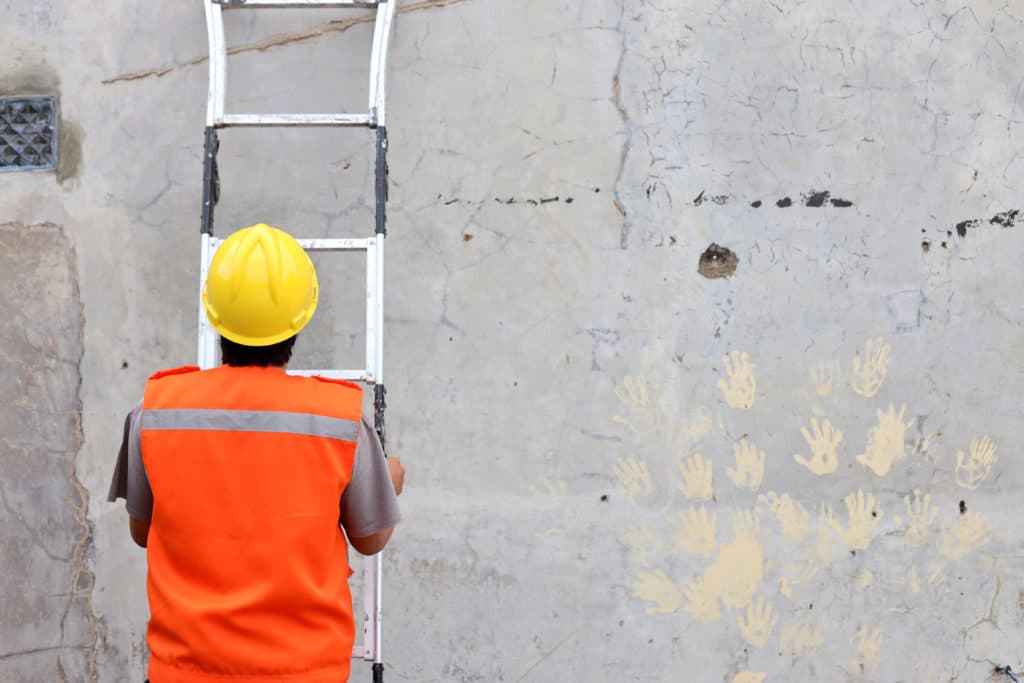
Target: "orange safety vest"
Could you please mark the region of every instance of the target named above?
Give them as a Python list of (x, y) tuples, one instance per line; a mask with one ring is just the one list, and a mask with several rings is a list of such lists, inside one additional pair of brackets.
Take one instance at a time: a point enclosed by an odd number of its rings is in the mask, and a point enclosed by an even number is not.
[(362, 390), (353, 383), (290, 376), (278, 368), (224, 366), (203, 372), (192, 366), (158, 373), (147, 382), (143, 404), (141, 439), (142, 458), (155, 500), (147, 546), (150, 616), (147, 638), (151, 654), (148, 674), (153, 683), (209, 683), (216, 681), (334, 683), (348, 679), (354, 636), (346, 539), (339, 525), (339, 501), (351, 478), (362, 408)]

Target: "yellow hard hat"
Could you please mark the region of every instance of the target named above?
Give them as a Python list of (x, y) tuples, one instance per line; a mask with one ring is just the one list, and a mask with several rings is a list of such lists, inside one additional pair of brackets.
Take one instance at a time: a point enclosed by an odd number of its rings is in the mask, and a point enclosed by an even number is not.
[(318, 303), (318, 284), (314, 266), (308, 255), (295, 239), (284, 231), (261, 223), (235, 232), (221, 243), (212, 260), (202, 295), (204, 310), (214, 329), (225, 338), (245, 346), (268, 346), (285, 340), (297, 334), (312, 318)]

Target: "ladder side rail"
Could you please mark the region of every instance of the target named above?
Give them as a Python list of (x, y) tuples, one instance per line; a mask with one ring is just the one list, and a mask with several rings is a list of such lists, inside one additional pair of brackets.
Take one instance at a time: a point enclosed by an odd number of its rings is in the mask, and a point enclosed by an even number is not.
[(372, 238), (373, 244), (367, 248), (366, 273), (366, 326), (365, 349), (365, 366), (369, 383), (374, 384), (379, 382), (376, 373), (378, 366), (378, 345), (377, 341), (380, 336), (380, 327), (378, 323), (377, 308), (377, 303), (380, 299), (377, 274), (378, 262), (377, 256), (378, 246), (376, 238)]
[(374, 27), (374, 33), (371, 51), (371, 57), (369, 91), (369, 114), (377, 126), (386, 126), (386, 92), (387, 64), (393, 21), (397, 0), (381, 0), (378, 9)]
[(208, 103), (208, 125), (218, 127), (224, 117), (227, 71), (227, 49), (223, 16), (222, 5), (211, 0), (205, 0), (208, 13), (208, 32), (210, 68), (210, 87)]
[(201, 237), (201, 260), (200, 287), (198, 305), (199, 320), (198, 325), (198, 353), (197, 364), (202, 369), (208, 369), (214, 367), (216, 360), (216, 335), (206, 316), (202, 300), (202, 293), (212, 259), (217, 247), (217, 241), (211, 235), (204, 233)]

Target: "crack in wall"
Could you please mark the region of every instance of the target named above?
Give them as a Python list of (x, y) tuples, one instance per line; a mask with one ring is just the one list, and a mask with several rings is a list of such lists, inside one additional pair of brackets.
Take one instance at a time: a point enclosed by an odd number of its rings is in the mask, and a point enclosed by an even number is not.
[[(301, 32), (270, 37), (264, 40), (246, 45), (227, 48), (227, 55), (231, 56), (244, 53), (265, 51), (273, 48), (310, 41), (332, 34), (345, 32), (356, 26), (375, 21), (375, 15), (370, 14), (343, 20), (334, 20), (318, 27)], [(104, 86), (120, 82), (134, 81), (154, 77), (159, 78), (178, 70), (199, 65), (208, 62), (210, 56), (206, 55), (176, 64), (150, 68), (122, 74), (100, 81)], [(400, 15), (427, 10), (445, 8), (471, 1), (469, 0), (422, 0), (399, 8), (395, 12)]]

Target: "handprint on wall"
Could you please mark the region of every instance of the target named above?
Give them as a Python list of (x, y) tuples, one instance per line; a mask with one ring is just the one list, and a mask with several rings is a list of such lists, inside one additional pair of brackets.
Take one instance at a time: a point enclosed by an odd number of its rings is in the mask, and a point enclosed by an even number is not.
[(990, 528), (986, 520), (976, 512), (967, 512), (960, 515), (954, 523), (943, 532), (939, 545), (940, 552), (946, 557), (953, 560), (960, 559), (987, 544)]
[(671, 613), (678, 610), (682, 602), (682, 597), (676, 585), (667, 577), (663, 571), (641, 573), (633, 585), (633, 596), (653, 604), (645, 609), (647, 614), (666, 613)]
[(794, 657), (798, 657), (812, 654), (825, 641), (820, 628), (815, 622), (805, 619), (785, 627), (780, 634), (780, 648), (782, 652)]
[(738, 609), (746, 607), (752, 600), (763, 579), (765, 570), (765, 553), (760, 537), (760, 523), (753, 511), (740, 511), (734, 519), (734, 541), (721, 544), (718, 556), (714, 564), (705, 571), (705, 580), (720, 587), (720, 593), (723, 604), (728, 608)]
[(865, 453), (856, 456), (857, 462), (869, 468), (878, 476), (884, 476), (888, 474), (894, 461), (900, 460), (905, 457), (905, 444), (906, 430), (913, 424), (902, 422), (907, 407), (902, 405), (898, 415), (891, 403), (887, 411), (876, 410), (878, 425), (869, 430)]
[(860, 550), (868, 547), (871, 541), (874, 530), (880, 521), (883, 513), (875, 508), (875, 499), (873, 495), (862, 490), (858, 490), (844, 498), (849, 520), (843, 538), (849, 550)]
[(754, 365), (750, 363), (748, 354), (735, 351), (722, 358), (728, 382), (724, 379), (720, 379), (718, 383), (727, 404), (732, 407), (745, 410), (751, 408), (754, 402), (756, 393), (756, 381), (753, 374)]
[(760, 597), (748, 606), (746, 616), (738, 615), (737, 622), (741, 635), (747, 643), (754, 647), (760, 648), (765, 646), (778, 621), (778, 617), (774, 610), (771, 602)]
[(740, 443), (734, 446), (735, 467), (726, 469), (728, 477), (738, 487), (756, 491), (763, 481), (764, 473), (765, 456), (764, 451), (758, 451), (756, 445), (743, 438)]
[(625, 415), (615, 415), (612, 420), (619, 424), (624, 424), (634, 433), (642, 435), (652, 432), (660, 423), (660, 412), (657, 404), (660, 387), (652, 384), (649, 388), (645, 378), (641, 376), (635, 377), (628, 375), (623, 378), (623, 384), (615, 389), (615, 393), (618, 399), (627, 410)]
[(882, 337), (866, 340), (863, 354), (859, 349), (855, 355), (852, 368), (851, 385), (855, 393), (870, 398), (876, 395), (885, 379), (888, 368), (891, 346), (885, 343)]
[(978, 439), (972, 439), (970, 446), (970, 456), (965, 460), (963, 451), (957, 451), (957, 461), (955, 473), (957, 483), (960, 487), (971, 490), (976, 490), (988, 476), (998, 459), (997, 454), (997, 446), (987, 435)]
[(883, 643), (883, 634), (882, 630), (877, 628), (872, 631), (865, 625), (860, 628), (854, 638), (851, 638), (851, 645), (856, 639), (857, 643), (857, 663), (860, 667), (862, 673), (869, 671), (877, 665), (879, 659), (878, 655)]
[(805, 508), (798, 502), (793, 500), (789, 494), (785, 493), (780, 496), (773, 491), (759, 497), (759, 501), (768, 505), (779, 523), (784, 536), (795, 541), (801, 541), (809, 532), (809, 516)]
[(619, 536), (620, 542), (631, 550), (631, 562), (639, 566), (646, 567), (650, 565), (652, 559), (661, 555), (664, 546), (645, 523), (635, 527), (631, 527)]
[(626, 497), (631, 500), (636, 500), (650, 495), (652, 490), (650, 475), (646, 463), (636, 458), (631, 458), (625, 459), (618, 459), (614, 470)]
[(931, 528), (938, 516), (937, 510), (933, 509), (931, 495), (926, 494), (922, 497), (921, 489), (915, 489), (913, 501), (909, 495), (903, 497), (908, 516), (908, 524), (904, 539), (908, 549), (924, 546), (927, 541)]
[(811, 422), (812, 430), (808, 431), (806, 427), (801, 428), (801, 432), (811, 449), (811, 458), (808, 459), (799, 454), (794, 455), (794, 460), (819, 476), (835, 472), (838, 467), (838, 446), (842, 439), (842, 432), (833, 428), (829, 420), (825, 418), (819, 426), (817, 419), (812, 418)]
[(706, 459), (698, 453), (690, 456), (680, 463), (679, 467), (683, 480), (678, 487), (687, 498), (694, 500), (710, 500), (713, 496), (713, 472), (710, 460)]
[(811, 380), (815, 387), (815, 390), (818, 396), (824, 397), (834, 393), (835, 387), (835, 379), (840, 373), (840, 369), (839, 362), (834, 359), (830, 361), (820, 361), (811, 371)]
[(709, 513), (703, 505), (698, 509), (692, 506), (689, 511), (679, 514), (682, 527), (676, 539), (678, 547), (689, 554), (699, 556), (707, 557), (713, 554), (716, 544), (716, 533), (717, 513), (713, 512)]
[(715, 621), (721, 618), (718, 602), (720, 588), (714, 581), (710, 581), (705, 577), (694, 577), (684, 589), (685, 601), (684, 610), (693, 618), (699, 622), (708, 623)]
[(737, 674), (734, 678), (732, 683), (763, 683), (767, 674), (763, 672), (757, 672), (745, 671)]

